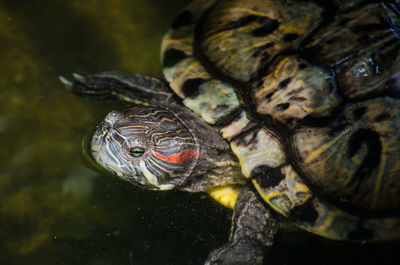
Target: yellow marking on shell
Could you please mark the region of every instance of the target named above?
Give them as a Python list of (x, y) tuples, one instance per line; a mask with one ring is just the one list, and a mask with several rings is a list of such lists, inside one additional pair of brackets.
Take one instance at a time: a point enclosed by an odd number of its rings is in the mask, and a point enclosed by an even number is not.
[(169, 49), (173, 49), (182, 51), (183, 52), (188, 56), (193, 56), (193, 41), (194, 43), (193, 37), (194, 33), (191, 31), (192, 32), (188, 32), (189, 36), (181, 38), (173, 38), (168, 34), (165, 35), (162, 42), (161, 49), (161, 61), (165, 60), (164, 59), (165, 51)]
[[(266, 41), (261, 41), (258, 43), (253, 44), (250, 46), (242, 48), (240, 53), (238, 52), (235, 53), (230, 55), (230, 61), (234, 61), (237, 59), (235, 58), (241, 57), (245, 58), (245, 54), (249, 61), (253, 60), (251, 53), (246, 51), (256, 50), (256, 48), (261, 47), (269, 43), (273, 42), (273, 40), (269, 39)], [(217, 66), (219, 63), (220, 62), (216, 62)], [(245, 53), (246, 52), (248, 53)]]
[(264, 13), (258, 12), (252, 9), (246, 8), (231, 8), (224, 11), (227, 13), (234, 13), (236, 12), (241, 13), (245, 13), (262, 17), (266, 17), (268, 16)]
[(185, 82), (190, 79), (198, 78), (206, 80), (210, 79), (210, 75), (196, 58), (192, 57), (187, 57), (176, 64), (172, 67), (164, 68), (163, 71), (165, 78), (170, 84), (171, 89), (180, 97), (183, 98), (185, 97), (182, 91), (182, 88)]
[(207, 191), (212, 198), (226, 207), (233, 209), (235, 205), (238, 195), (241, 189), (240, 186), (236, 185), (227, 185), (225, 186), (219, 186), (212, 188), (211, 189)]
[(228, 83), (215, 79), (211, 79), (202, 83), (199, 87), (199, 94), (194, 98), (185, 98), (183, 102), (185, 106), (202, 116), (205, 121), (210, 124), (214, 124), (221, 119), (239, 107), (240, 103), (236, 93), (233, 87)]
[[(291, 56), (285, 58), (279, 62), (273, 74), (267, 75), (263, 80), (263, 85), (255, 90), (255, 97), (257, 101), (257, 111), (270, 115), (279, 120), (285, 121), (287, 117), (301, 119), (307, 115), (322, 116), (328, 115), (340, 101), (336, 93), (327, 89), (329, 84), (329, 78), (331, 75), (327, 72), (316, 66), (311, 66), (305, 69), (299, 69), (300, 60)], [(273, 107), (283, 103), (290, 103), (285, 111), (278, 111)], [(280, 83), (286, 80), (290, 80), (290, 82), (285, 90), (279, 90)], [(298, 102), (292, 98), (299, 97), (304, 101)], [(268, 101), (263, 98), (268, 95), (273, 95)]]
[(351, 159), (354, 164), (361, 164), (362, 161), (361, 161), (360, 157), (356, 156), (355, 156)]
[(258, 192), (265, 202), (267, 202), (274, 210), (275, 211), (286, 217), (288, 213), (282, 209), (282, 208), (277, 205), (273, 203), (272, 204), (272, 199), (276, 197), (280, 197), (281, 196), (281, 192), (274, 192), (264, 193), (263, 189), (258, 185), (257, 181), (253, 179), (252, 182)]
[[(385, 150), (383, 150), (382, 150), (380, 158), (380, 161), (379, 170), (377, 174), (376, 181), (372, 197), (372, 203), (371, 207), (374, 208), (376, 207), (377, 201), (379, 197), (379, 194), (382, 182), (382, 179), (384, 175), (384, 172), (386, 163), (386, 159)], [(384, 146), (382, 146), (383, 149), (386, 147)]]
[(196, 60), (194, 61), (188, 66), (187, 67), (184, 71), (177, 76), (177, 78), (182, 79), (182, 77), (186, 76), (191, 70), (199, 66), (201, 66), (201, 64)]
[(245, 177), (249, 178), (250, 176), (251, 170), (256, 167), (262, 165), (271, 165), (275, 166), (280, 165), (283, 161), (281, 158), (277, 157), (276, 158), (272, 157), (267, 157), (273, 152), (264, 151), (260, 151), (247, 155), (241, 148), (237, 146), (233, 143), (231, 143), (231, 148), (232, 150), (239, 159), (242, 168), (242, 172)]
[[(251, 171), (258, 166), (264, 165), (273, 168), (277, 167), (285, 163), (286, 159), (281, 143), (268, 131), (261, 128), (256, 134), (255, 138), (253, 143), (243, 145), (234, 141), (231, 142), (231, 148), (240, 161), (242, 172), (245, 177), (250, 177)], [(243, 140), (248, 143), (253, 136), (251, 135), (246, 135)]]
[[(318, 217), (315, 221), (315, 223), (299, 222), (294, 223), (299, 227), (310, 232), (330, 239), (341, 240), (347, 239), (349, 231), (355, 230), (360, 224), (360, 217), (346, 212), (331, 205), (321, 201), (318, 197), (314, 197), (311, 202), (318, 214)], [(311, 198), (312, 194), (308, 187), (301, 183), (301, 179), (295, 180), (296, 174), (294, 171), (287, 175), (286, 181), (282, 180), (278, 186), (268, 190), (262, 189), (254, 179), (252, 181), (262, 198), (277, 212), (287, 217), (293, 207), (303, 204)], [(362, 224), (364, 228), (372, 230), (376, 233), (372, 241), (383, 240), (389, 238), (398, 238), (400, 235), (400, 218), (364, 218)], [(304, 188), (309, 195), (297, 202), (294, 201), (299, 198), (285, 197), (290, 195), (291, 190), (290, 185), (286, 185), (291, 178), (301, 185), (294, 187), (296, 192)], [(276, 203), (278, 197), (280, 204)], [(394, 235), (390, 231), (396, 233)]]
[[(242, 51), (246, 51), (251, 50), (255, 48), (261, 47), (269, 43), (271, 43), (271, 40), (266, 40), (268, 41), (261, 41), (252, 45), (253, 46), (246, 47), (243, 49), (242, 50)], [(248, 57), (250, 57), (249, 55)]]
[(312, 196), (312, 192), (292, 168), (289, 164), (280, 169), (282, 173), (286, 177), (280, 181), (278, 185), (271, 187), (266, 188), (262, 188), (258, 183), (256, 179), (251, 180), (259, 193), (266, 202), (276, 211), (284, 216), (288, 216), (291, 210), (295, 207), (305, 204)]
[(304, 162), (307, 164), (314, 160), (316, 158), (333, 145), (344, 137), (345, 133), (346, 135), (350, 129), (349, 128), (345, 128), (341, 133), (329, 142), (320, 146), (317, 150), (313, 151), (305, 160)]
[(250, 121), (247, 117), (247, 115), (245, 111), (242, 111), (240, 115), (240, 119), (232, 122), (226, 126), (221, 129), (220, 131), (222, 135), (225, 139), (230, 140), (235, 136), (240, 134), (245, 127), (250, 123)]
[(303, 229), (312, 233), (320, 235), (326, 238), (337, 240), (342, 240), (347, 238), (347, 232), (353, 230), (357, 224), (359, 219), (357, 216), (351, 215), (337, 208), (329, 206), (318, 201), (317, 205), (316, 210), (319, 214), (319, 218), (317, 220), (315, 225), (296, 223), (296, 225)]
[(209, 43), (213, 43), (211, 42), (216, 41), (218, 42), (219, 40), (224, 38), (226, 34), (226, 32), (216, 32), (218, 33), (214, 33), (214, 34), (206, 37), (208, 38), (204, 40), (204, 45), (210, 46), (209, 45)]
[(281, 25), (279, 28), (282, 32), (286, 34), (290, 34), (295, 33), (301, 36), (305, 33), (312, 30), (312, 28), (310, 28), (310, 25), (312, 25), (312, 19), (316, 19), (313, 17), (308, 17), (306, 16), (302, 19), (297, 19), (292, 21), (288, 21), (288, 23), (286, 24)]
[(304, 193), (310, 194), (307, 197), (302, 199), (302, 203), (299, 204), (304, 204), (311, 196), (311, 190), (308, 188), (309, 187), (302, 182), (296, 181), (296, 177), (297, 175), (295, 171), (292, 171), (288, 177), (294, 181), (295, 181), (294, 194), (298, 194), (299, 192)]
[[(300, 63), (308, 64), (293, 56), (288, 56), (278, 62), (273, 73), (266, 75), (262, 80), (262, 85), (256, 83), (254, 91), (258, 113), (269, 114), (276, 119), (285, 122), (289, 119), (302, 119), (308, 115), (318, 117), (327, 116), (333, 111), (334, 107), (338, 105), (341, 100), (336, 91), (336, 87), (333, 82), (331, 74), (325, 70), (317, 66), (308, 65), (306, 68), (299, 68)], [(288, 104), (284, 110), (276, 109), (277, 105)], [(290, 81), (285, 85), (286, 89), (279, 89), (281, 82)], [(333, 89), (329, 89), (332, 85)]]
[[(397, 217), (365, 217), (361, 218), (357, 215), (351, 214), (321, 201), (316, 197), (313, 202), (315, 209), (318, 213), (318, 217), (315, 223), (311, 225), (306, 223), (296, 223), (296, 225), (305, 230), (324, 237), (327, 238), (337, 240), (348, 240), (349, 232), (358, 229), (367, 229), (374, 232), (374, 237), (367, 241), (372, 242), (377, 242), (385, 240), (389, 240), (398, 239), (400, 236), (400, 219)], [(358, 238), (351, 238), (354, 240), (361, 240)]]
[[(299, 63), (299, 61), (297, 60), (293, 60), (293, 58), (291, 57), (285, 57), (284, 59), (280, 61), (276, 68), (274, 72), (274, 76), (277, 77), (278, 77), (283, 73), (287, 76), (294, 76), (297, 71)], [(291, 61), (290, 62), (290, 63), (287, 62)]]
[[(343, 184), (341, 185), (345, 186), (349, 185), (353, 180), (354, 175), (354, 171), (347, 167), (343, 167), (345, 168), (341, 168), (341, 172), (340, 174), (343, 178)], [(366, 146), (362, 145), (359, 150), (359, 155), (355, 155), (352, 160), (350, 161), (356, 165), (360, 165), (362, 163), (362, 159), (361, 158), (365, 157), (368, 151)], [(334, 147), (336, 147), (336, 149), (330, 152), (326, 155), (325, 155), (323, 160), (326, 161), (330, 161), (330, 159), (335, 159), (335, 151), (338, 152), (337, 150), (342, 150), (346, 147), (346, 143), (341, 143), (341, 145), (338, 144)], [(354, 128), (353, 129), (358, 125), (353, 124)], [(347, 176), (346, 178), (344, 177)]]
[(181, 44), (185, 42), (183, 41), (192, 40), (192, 38), (190, 37), (186, 37), (188, 38), (172, 39), (167, 39), (164, 41), (164, 45), (167, 46), (169, 46), (175, 44)]

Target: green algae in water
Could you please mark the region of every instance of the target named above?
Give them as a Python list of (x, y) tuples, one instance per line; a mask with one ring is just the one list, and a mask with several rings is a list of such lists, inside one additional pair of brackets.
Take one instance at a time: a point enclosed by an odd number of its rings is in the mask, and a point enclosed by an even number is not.
[[(58, 75), (70, 76), (71, 72), (90, 73), (111, 70), (119, 70), (127, 73), (140, 72), (160, 77), (159, 48), (162, 35), (173, 19), (189, 1), (101, 0), (16, 1), (0, 1), (0, 147), (0, 264), (122, 264), (202, 264), (209, 251), (225, 243), (228, 237), (231, 213), (203, 194), (189, 194), (182, 192), (155, 192), (141, 190), (101, 171), (94, 170), (82, 154), (81, 145), (89, 127), (96, 125), (110, 109), (123, 107), (116, 103), (85, 100), (68, 93), (58, 81)], [(267, 264), (293, 264), (297, 263), (322, 264), (400, 264), (398, 242), (376, 245), (361, 245), (329, 241), (301, 232), (281, 235), (275, 245), (268, 253)]]

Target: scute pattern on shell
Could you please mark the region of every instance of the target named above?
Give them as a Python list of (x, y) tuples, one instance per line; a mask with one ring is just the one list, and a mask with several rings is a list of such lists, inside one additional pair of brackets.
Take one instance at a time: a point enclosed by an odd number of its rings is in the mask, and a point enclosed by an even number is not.
[(316, 117), (328, 117), (341, 101), (341, 98), (337, 92), (336, 82), (330, 72), (317, 66), (311, 65), (304, 61), (300, 60), (294, 56), (289, 56), (277, 61), (276, 59), (276, 63), (269, 66), (272, 71), (254, 84), (253, 92), (257, 108), (257, 112), (271, 116), (276, 120), (289, 124), (292, 119), (299, 120), (307, 116)]
[[(365, 4), (359, 4), (355, 9), (350, 9), (346, 12), (340, 12), (334, 15), (331, 22), (321, 26), (317, 34), (313, 34), (309, 40), (301, 49), (301, 51), (307, 59), (318, 65), (331, 68), (334, 72), (342, 93), (346, 98), (353, 99), (360, 99), (369, 96), (375, 96), (384, 93), (389, 89), (387, 81), (395, 74), (399, 71), (400, 58), (397, 53), (400, 50), (399, 33), (400, 22), (395, 10), (390, 8), (384, 2), (369, 3), (364, 0)], [(399, 5), (398, 1), (392, 1), (394, 6)]]
[[(184, 104), (190, 109), (202, 116), (204, 120), (211, 124), (214, 124), (225, 119), (225, 117), (238, 109), (240, 103), (236, 95), (234, 87), (230, 83), (222, 81), (212, 76), (204, 67), (195, 55), (194, 50), (194, 40), (196, 28), (196, 24), (201, 16), (201, 10), (205, 10), (216, 1), (208, 0), (194, 2), (184, 11), (178, 17), (171, 28), (164, 37), (162, 45), (162, 60), (164, 64), (163, 72), (166, 79), (175, 93), (180, 97), (185, 99)], [(210, 91), (213, 100), (209, 103)], [(186, 19), (181, 19), (182, 15)]]
[[(375, 211), (392, 211), (397, 209), (400, 204), (400, 197), (398, 193), (400, 186), (399, 176), (400, 170), (399, 156), (400, 152), (400, 101), (387, 97), (346, 105), (341, 114), (324, 126), (306, 127), (295, 130), (294, 139), (305, 169), (311, 177), (309, 178), (317, 189), (325, 191), (325, 194), (340, 194), (341, 200), (346, 200), (360, 208), (369, 209)], [(324, 172), (323, 176), (320, 172)]]
[[(174, 91), (184, 99), (184, 104), (203, 117), (210, 116), (207, 123), (220, 125), (222, 136), (230, 142), (232, 150), (240, 160), (244, 176), (250, 178), (263, 199), (277, 211), (305, 229), (330, 238), (363, 240), (389, 238), (400, 234), (400, 163), (400, 132), (399, 128), (400, 106), (400, 16), (385, 2), (363, 0), (309, 1), (258, 0), (254, 1), (221, 0), (217, 1), (199, 1), (184, 11), (182, 16), (190, 19), (170, 30), (163, 42), (164, 72)], [(205, 92), (215, 90), (214, 108), (203, 107)], [(235, 107), (225, 108), (228, 101), (221, 95), (235, 93), (238, 98), (230, 97)], [(211, 80), (219, 80), (230, 92), (224, 94)], [(175, 60), (164, 60), (171, 55)]]
[(296, 49), (303, 39), (318, 25), (323, 9), (311, 2), (291, 2), (291, 8), (286, 7), (284, 1), (264, 0), (248, 1), (232, 0), (230, 1), (219, 1), (208, 14), (201, 31), (201, 47), (206, 58), (225, 74), (238, 80), (246, 82), (257, 78), (264, 69), (283, 51), (288, 51)]

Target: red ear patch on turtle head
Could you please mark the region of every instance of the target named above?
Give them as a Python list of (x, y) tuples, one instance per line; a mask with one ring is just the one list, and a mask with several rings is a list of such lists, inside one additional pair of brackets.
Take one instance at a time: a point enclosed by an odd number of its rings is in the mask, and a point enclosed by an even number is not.
[(187, 149), (179, 153), (170, 155), (168, 156), (155, 152), (154, 153), (156, 157), (170, 163), (186, 163), (198, 158), (199, 156), (199, 151), (198, 151), (194, 149)]

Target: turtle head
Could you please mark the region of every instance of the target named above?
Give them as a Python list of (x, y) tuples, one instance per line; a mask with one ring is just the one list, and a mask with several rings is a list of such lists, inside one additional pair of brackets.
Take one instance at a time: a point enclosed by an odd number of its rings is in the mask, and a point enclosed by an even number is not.
[(186, 177), (191, 174), (198, 160), (200, 151), (195, 139), (188, 129), (173, 113), (166, 109), (150, 106), (137, 106), (122, 112), (113, 111), (108, 114), (105, 119), (97, 128), (91, 142), (91, 151), (94, 158), (101, 166), (125, 180), (149, 189), (162, 190), (172, 189), (182, 183)]

